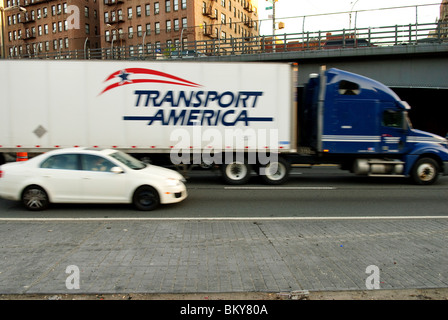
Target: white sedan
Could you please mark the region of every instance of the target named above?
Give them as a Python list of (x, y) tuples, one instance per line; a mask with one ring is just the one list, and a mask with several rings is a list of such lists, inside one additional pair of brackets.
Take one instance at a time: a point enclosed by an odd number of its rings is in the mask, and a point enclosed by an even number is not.
[(131, 203), (139, 210), (153, 210), (160, 204), (178, 203), (188, 197), (183, 177), (176, 171), (156, 166), (145, 164), (129, 155), (120, 151), (107, 149), (102, 150), (94, 149), (74, 148), (56, 150), (45, 153), (24, 162), (8, 163), (0, 166), (0, 197), (11, 200), (22, 201), (26, 208), (30, 210), (42, 210), (47, 208), (50, 203)]

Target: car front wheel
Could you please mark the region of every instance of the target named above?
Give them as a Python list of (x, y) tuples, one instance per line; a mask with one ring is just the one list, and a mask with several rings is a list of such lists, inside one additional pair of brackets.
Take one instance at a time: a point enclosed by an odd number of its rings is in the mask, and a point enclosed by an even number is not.
[(37, 186), (30, 186), (25, 189), (22, 195), (22, 202), (27, 209), (33, 211), (38, 211), (47, 209), (49, 205), (49, 199), (47, 193), (41, 188)]
[(158, 193), (154, 188), (148, 186), (144, 186), (139, 188), (135, 191), (135, 192), (133, 196), (133, 203), (136, 209), (143, 211), (150, 211), (155, 209), (159, 206), (160, 202), (159, 194)]

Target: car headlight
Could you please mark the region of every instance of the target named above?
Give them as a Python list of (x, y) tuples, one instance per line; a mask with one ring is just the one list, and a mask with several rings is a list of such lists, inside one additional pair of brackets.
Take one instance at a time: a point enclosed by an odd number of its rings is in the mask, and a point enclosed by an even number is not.
[(165, 180), (167, 181), (166, 182), (168, 186), (172, 186), (173, 187), (178, 186), (180, 185), (180, 181), (177, 179), (173, 178), (169, 178)]

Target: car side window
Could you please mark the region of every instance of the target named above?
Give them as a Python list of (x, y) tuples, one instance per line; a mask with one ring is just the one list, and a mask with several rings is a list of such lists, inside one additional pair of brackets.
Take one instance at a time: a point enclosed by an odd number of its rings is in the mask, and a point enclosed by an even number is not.
[(90, 171), (96, 171), (109, 172), (112, 167), (117, 166), (108, 160), (102, 157), (93, 155), (82, 155), (82, 166), (83, 170)]
[(41, 165), (40, 167), (43, 168), (51, 169), (70, 170), (77, 170), (79, 169), (78, 164), (78, 155), (74, 154), (63, 154), (59, 155), (56, 155), (52, 156), (44, 161)]

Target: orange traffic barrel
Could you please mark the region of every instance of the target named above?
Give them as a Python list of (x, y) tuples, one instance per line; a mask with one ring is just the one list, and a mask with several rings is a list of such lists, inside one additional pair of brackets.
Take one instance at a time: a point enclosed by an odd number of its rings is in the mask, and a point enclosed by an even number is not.
[(26, 152), (17, 152), (16, 155), (16, 159), (17, 163), (19, 161), (27, 161), (28, 159), (28, 153)]

